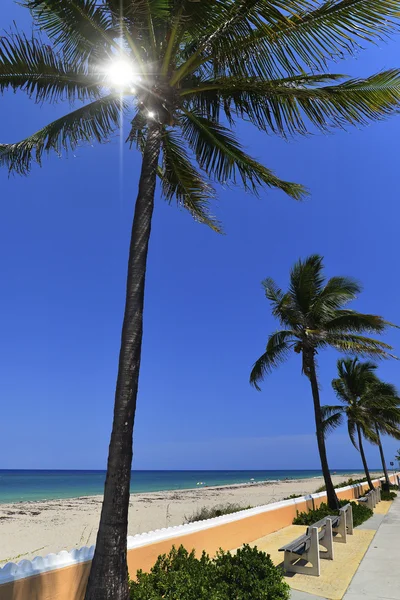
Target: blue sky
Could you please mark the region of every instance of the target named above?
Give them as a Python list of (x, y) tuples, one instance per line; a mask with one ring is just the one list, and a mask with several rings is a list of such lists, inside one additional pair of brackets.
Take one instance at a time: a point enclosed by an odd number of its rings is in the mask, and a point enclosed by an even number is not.
[[(398, 230), (399, 217), (398, 166), (399, 117), (358, 130), (299, 138), (291, 143), (261, 134), (246, 124), (237, 129), (248, 151), (285, 178), (301, 182), (311, 190), (313, 196), (301, 205), (277, 192), (266, 193), (260, 201), (238, 189), (220, 189), (216, 212), (224, 224), (226, 235), (221, 237), (191, 220), (190, 216), (157, 198), (150, 250), (146, 295), (143, 356), (135, 434), (134, 468), (227, 469), (319, 468), (314, 431), (312, 403), (308, 381), (301, 374), (300, 357), (294, 356), (266, 380), (259, 394), (247, 384), (251, 364), (262, 353), (268, 334), (276, 328), (259, 282), (270, 275), (285, 287), (292, 262), (313, 252), (324, 255), (328, 275), (346, 274), (359, 278), (365, 290), (354, 306), (399, 323)], [(28, 178), (10, 177), (1, 171), (0, 233), (2, 282), (0, 363), (1, 371), (0, 468), (105, 468), (108, 447), (124, 298), (127, 254), (140, 162), (137, 152), (121, 146), (116, 134), (106, 145), (81, 148), (66, 158), (46, 157), (41, 168), (35, 167)], [(17, 141), (69, 109), (69, 105), (37, 106), (21, 93), (1, 96), (0, 142)], [(359, 76), (400, 65), (400, 38), (370, 48), (356, 58), (335, 65), (331, 70)], [(328, 449), (331, 469), (362, 466), (343, 429), (329, 438)], [(329, 384), (335, 374), (336, 352), (328, 351), (319, 355), (322, 403), (335, 401)], [(3, 1), (2, 26), (16, 20), (20, 28), (29, 31), (29, 13), (10, 0)], [(389, 361), (380, 366), (380, 376), (400, 386), (398, 363)], [(400, 332), (393, 330), (384, 338), (400, 352)], [(387, 459), (391, 460), (400, 442), (385, 440)], [(378, 450), (368, 446), (367, 453), (371, 466), (379, 466)]]

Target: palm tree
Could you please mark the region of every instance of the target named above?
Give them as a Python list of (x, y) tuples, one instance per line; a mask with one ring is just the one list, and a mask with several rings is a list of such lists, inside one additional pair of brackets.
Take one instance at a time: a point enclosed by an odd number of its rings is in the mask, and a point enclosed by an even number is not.
[(381, 341), (360, 335), (364, 332), (375, 332), (380, 333), (390, 324), (381, 317), (344, 308), (361, 290), (360, 285), (353, 279), (346, 277), (333, 277), (326, 281), (323, 272), (322, 256), (313, 255), (303, 260), (299, 260), (291, 270), (288, 292), (283, 292), (271, 277), (262, 281), (266, 297), (270, 302), (273, 315), (284, 328), (271, 334), (268, 339), (265, 351), (255, 363), (251, 372), (250, 381), (258, 390), (263, 378), (288, 357), (291, 351), (301, 355), (302, 361), (302, 371), (310, 381), (313, 399), (317, 440), (322, 470), (326, 486), (328, 505), (333, 509), (337, 509), (339, 504), (331, 478), (327, 459), (323, 424), (316, 365), (316, 356), (319, 350), (329, 347), (348, 353), (388, 357), (391, 347)]
[(400, 423), (400, 399), (394, 386), (383, 382), (376, 376), (375, 372), (377, 365), (369, 361), (361, 362), (356, 358), (338, 359), (337, 366), (339, 378), (332, 380), (332, 386), (338, 398), (343, 404), (334, 406), (323, 406), (322, 410), (324, 431), (327, 432), (341, 425), (345, 417), (351, 442), (360, 453), (370, 490), (373, 487), (365, 455), (363, 444), (363, 436), (371, 442), (379, 446), (386, 482), (389, 483), (385, 460), (380, 437), (381, 432), (400, 439), (400, 433), (398, 428)]
[[(400, 400), (397, 389), (394, 385), (380, 381), (376, 383), (372, 385), (369, 393), (366, 399), (367, 403), (369, 398), (369, 406), (375, 429), (375, 436), (370, 441), (377, 444), (379, 449), (386, 485), (390, 487), (390, 482), (385, 458), (381, 438), (381, 434), (385, 434), (400, 440)], [(376, 411), (377, 417), (373, 418)]]
[(350, 79), (328, 72), (328, 61), (356, 53), (363, 43), (386, 36), (398, 26), (398, 0), (287, 0), (150, 0), (20, 0), (31, 12), (37, 32), (28, 38), (15, 30), (0, 37), (0, 91), (20, 89), (36, 102), (53, 102), (67, 100), (78, 105), (73, 111), (52, 122), (20, 142), (0, 145), (0, 164), (19, 174), (28, 174), (33, 162), (42, 163), (44, 154), (54, 151), (60, 154), (92, 140), (103, 142), (120, 126), (121, 111), (129, 116), (131, 125), (127, 141), (142, 153), (142, 165), (133, 222), (128, 267), (126, 299), (104, 499), (94, 557), (85, 600), (128, 600), (126, 549), (127, 522), (132, 456), (132, 441), (141, 354), (143, 304), (147, 256), (157, 176), (161, 183), (162, 197), (187, 209), (195, 219), (219, 231), (221, 226), (210, 213), (210, 203), (216, 194), (212, 182), (237, 182), (256, 194), (263, 188), (278, 188), (298, 200), (305, 192), (303, 186), (283, 180), (246, 153), (230, 129), (242, 118), (264, 132), (288, 136), (318, 129), (324, 131), (337, 127), (364, 124), (395, 112), (400, 102), (400, 71), (386, 70), (365, 79)]

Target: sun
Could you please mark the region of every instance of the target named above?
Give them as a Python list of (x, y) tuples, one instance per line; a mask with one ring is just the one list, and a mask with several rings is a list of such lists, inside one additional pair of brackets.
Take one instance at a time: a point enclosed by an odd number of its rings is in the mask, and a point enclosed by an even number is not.
[(133, 64), (129, 61), (124, 59), (117, 59), (108, 64), (105, 68), (106, 78), (109, 84), (114, 87), (121, 88), (127, 88), (139, 80), (138, 76), (135, 72)]

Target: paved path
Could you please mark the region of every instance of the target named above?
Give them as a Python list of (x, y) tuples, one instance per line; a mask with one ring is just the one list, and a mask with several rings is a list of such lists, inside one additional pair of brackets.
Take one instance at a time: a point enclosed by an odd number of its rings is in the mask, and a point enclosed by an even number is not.
[(345, 595), (343, 600), (400, 600), (400, 498), (396, 498), (389, 511), (384, 517), (375, 536), (356, 573)]
[(307, 593), (292, 589), (291, 592), (290, 600), (328, 600), (324, 598), (320, 596), (316, 596), (312, 594)]

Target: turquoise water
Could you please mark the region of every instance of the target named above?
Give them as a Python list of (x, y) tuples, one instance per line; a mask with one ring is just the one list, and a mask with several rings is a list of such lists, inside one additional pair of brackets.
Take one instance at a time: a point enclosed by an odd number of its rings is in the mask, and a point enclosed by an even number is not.
[[(105, 471), (52, 470), (0, 470), (0, 503), (81, 497), (102, 494), (105, 480)], [(235, 484), (253, 481), (257, 482), (290, 479), (300, 479), (321, 476), (321, 471), (315, 470), (279, 470), (253, 471), (132, 471), (131, 492), (135, 493), (196, 488), (205, 485), (209, 486)], [(348, 469), (346, 470), (337, 470), (336, 474), (364, 473), (358, 470)]]

